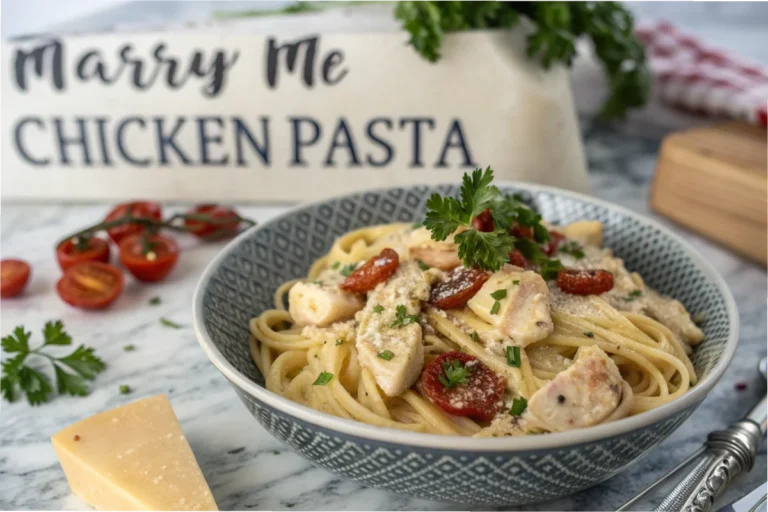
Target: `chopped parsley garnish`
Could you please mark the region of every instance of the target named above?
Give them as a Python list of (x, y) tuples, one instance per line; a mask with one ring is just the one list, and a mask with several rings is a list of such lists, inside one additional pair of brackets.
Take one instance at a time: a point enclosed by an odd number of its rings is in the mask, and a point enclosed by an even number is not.
[(24, 393), (30, 405), (38, 405), (48, 401), (53, 390), (49, 378), (42, 372), (24, 364), (28, 357), (39, 356), (50, 361), (53, 366), (58, 394), (69, 394), (75, 396), (84, 396), (88, 394), (86, 380), (92, 380), (105, 369), (105, 364), (94, 352), (93, 348), (80, 345), (69, 355), (56, 357), (42, 350), (49, 346), (68, 346), (72, 344), (72, 338), (64, 329), (63, 323), (59, 320), (54, 322), (50, 321), (45, 324), (43, 331), (43, 344), (34, 349), (29, 346), (30, 332), (25, 331), (23, 326), (16, 327), (11, 335), (3, 337), (0, 343), (5, 354), (2, 364), (2, 377), (0, 383), (3, 398), (12, 403), (18, 398), (18, 390)]
[(593, 332), (589, 331), (583, 333), (586, 337), (590, 338), (594, 338), (595, 336)]
[(571, 255), (576, 259), (583, 259), (585, 256), (583, 249), (576, 241), (570, 241), (560, 246), (559, 252)]
[(446, 389), (450, 389), (460, 384), (468, 384), (471, 373), (471, 369), (466, 367), (458, 360), (454, 359), (454, 360), (445, 362), (443, 368), (443, 373), (438, 377), (439, 381), (443, 384)]
[(391, 328), (400, 327), (407, 325), (411, 323), (416, 323), (418, 320), (418, 315), (408, 315), (405, 305), (398, 305), (396, 308), (396, 317), (390, 326)]
[(120, 384), (119, 389), (120, 394), (127, 394), (131, 393), (131, 389), (130, 386), (126, 385), (121, 385)]
[(373, 309), (374, 313), (380, 314), (381, 313), (384, 311), (384, 307), (380, 305), (376, 305)]
[(526, 410), (527, 406), (527, 400), (522, 397), (518, 398), (515, 398), (509, 411), (510, 416), (519, 416)]
[(520, 285), (520, 280), (513, 280), (512, 283), (514, 285)]
[(148, 303), (151, 305), (159, 305), (161, 302), (161, 298), (158, 296), (156, 296), (149, 299)]
[(389, 350), (385, 350), (385, 351), (378, 353), (378, 357), (385, 360), (389, 361), (390, 360), (394, 357), (394, 353)]
[(123, 346), (123, 350), (126, 352), (130, 352), (135, 350), (135, 346), (132, 344), (128, 344), (130, 345), (125, 345)]
[(164, 317), (160, 317), (160, 323), (165, 326), (168, 327), (176, 329), (180, 329), (182, 327), (181, 325), (170, 320)]
[(638, 289), (631, 292), (625, 297), (622, 299), (626, 302), (631, 302), (638, 298), (638, 297), (642, 296), (642, 291)]
[(313, 385), (327, 385), (332, 379), (333, 378), (333, 374), (328, 372), (321, 372), (313, 383)]
[(343, 276), (347, 277), (351, 274), (356, 270), (357, 264), (355, 263), (349, 263), (351, 264), (344, 265), (339, 272)]
[(520, 368), (521, 365), (520, 348), (516, 346), (508, 346), (506, 349), (506, 357), (508, 366), (513, 367)]
[(418, 259), (416, 260), (421, 270), (426, 271), (430, 269), (430, 267), (420, 259)]
[(335, 261), (332, 265), (331, 268), (335, 270), (338, 270), (340, 266), (340, 262), (339, 261)]
[(321, 286), (323, 285), (323, 281), (319, 280), (315, 280), (314, 282), (313, 280), (313, 283), (318, 285)]
[(491, 296), (494, 300), (499, 301), (507, 297), (507, 290), (505, 289), (499, 289), (490, 294), (492, 295)]
[(490, 312), (490, 313), (494, 315), (498, 313), (500, 311), (500, 307), (501, 305), (499, 301), (497, 299), (493, 304), (491, 309)]
[(345, 341), (341, 339), (337, 339), (335, 343), (336, 346), (342, 345), (344, 342)]
[(477, 342), (479, 342), (479, 336), (477, 332), (475, 331), (470, 334), (470, 338), (474, 341)]

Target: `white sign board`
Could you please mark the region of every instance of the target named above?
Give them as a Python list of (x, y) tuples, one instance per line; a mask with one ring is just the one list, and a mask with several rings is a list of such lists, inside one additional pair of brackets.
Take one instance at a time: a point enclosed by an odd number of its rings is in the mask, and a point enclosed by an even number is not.
[(181, 32), (55, 37), (2, 43), (2, 199), (120, 199), (131, 198), (236, 201), (298, 201), (369, 187), (449, 181), (474, 168), (492, 166), (500, 178), (537, 182), (581, 190), (587, 188), (584, 158), (567, 73), (561, 66), (547, 71), (526, 57), (522, 32), (470, 32), (446, 36), (439, 63), (428, 63), (408, 45), (405, 33), (343, 34), (292, 33), (252, 34), (186, 30)]

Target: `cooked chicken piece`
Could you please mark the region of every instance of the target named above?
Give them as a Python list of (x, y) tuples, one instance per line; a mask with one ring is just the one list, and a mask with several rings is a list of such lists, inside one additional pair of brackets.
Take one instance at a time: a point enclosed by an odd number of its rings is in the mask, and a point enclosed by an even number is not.
[(421, 302), (427, 300), (429, 296), (431, 273), (422, 271), (415, 261), (404, 261), (388, 281), (380, 284), (370, 293), (365, 308), (356, 316), (359, 322), (356, 345), (360, 364), (371, 371), (379, 387), (389, 396), (397, 396), (412, 386), (422, 371), (424, 360), (422, 337), (422, 330), (417, 318), (421, 308)]
[(494, 273), (478, 292), (467, 304), (470, 309), (482, 319), (497, 327), (502, 334), (511, 338), (511, 344), (522, 347), (545, 338), (555, 329), (551, 316), (549, 290), (546, 283), (540, 275), (531, 271), (517, 271), (506, 265), (501, 271)]
[[(613, 415), (624, 399), (631, 400), (631, 388), (625, 384), (616, 365), (603, 350), (595, 346), (584, 346), (579, 349), (573, 364), (566, 370), (560, 373), (551, 381), (531, 396), (525, 416), (534, 423), (538, 422), (542, 427), (552, 431), (561, 431), (592, 426), (602, 422), (608, 418), (619, 419)], [(623, 409), (629, 410), (627, 404), (623, 404)], [(625, 396), (625, 389), (630, 396)]]
[(340, 290), (337, 284), (320, 280), (313, 282), (298, 282), (291, 288), (288, 295), (289, 311), (294, 321), (300, 326), (313, 325), (319, 327), (326, 327), (336, 322), (351, 320), (357, 312), (364, 307), (364, 302), (361, 296)]
[(456, 244), (454, 242), (454, 234), (450, 235), (445, 241), (436, 241), (431, 239), (431, 232), (422, 226), (412, 231), (407, 241), (410, 259), (419, 259), (431, 267), (435, 267), (442, 270), (450, 270), (461, 265)]
[(678, 300), (665, 297), (650, 289), (646, 289), (645, 293), (648, 297), (646, 304), (646, 313), (653, 318), (664, 324), (684, 342), (690, 345), (696, 345), (702, 341), (704, 337), (704, 333), (693, 321), (690, 314)]
[(561, 228), (561, 232), (569, 239), (572, 239), (583, 244), (601, 247), (603, 242), (603, 227), (601, 221), (591, 220), (583, 220), (571, 223)]

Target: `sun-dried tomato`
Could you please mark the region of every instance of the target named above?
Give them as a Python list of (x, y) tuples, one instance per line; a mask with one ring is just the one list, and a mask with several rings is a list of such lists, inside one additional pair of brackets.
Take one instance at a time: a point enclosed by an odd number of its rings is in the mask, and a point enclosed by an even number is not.
[(399, 257), (396, 251), (389, 248), (385, 248), (376, 256), (367, 261), (364, 265), (353, 272), (344, 280), (340, 286), (341, 289), (349, 292), (360, 293), (364, 293), (373, 289), (378, 284), (385, 281), (394, 274), (399, 265)]
[(485, 232), (490, 232), (494, 231), (494, 224), (492, 216), (489, 207), (482, 212), (478, 215), (472, 219), (472, 227), (478, 231)]
[(604, 293), (611, 290), (614, 285), (614, 277), (611, 272), (604, 270), (566, 268), (558, 272), (557, 283), (560, 289), (568, 293), (578, 295), (592, 295)]
[(431, 290), (429, 302), (436, 307), (442, 309), (454, 309), (463, 307), (478, 291), (489, 278), (488, 274), (477, 269), (462, 267), (458, 267), (449, 273), (445, 282), (436, 283)]

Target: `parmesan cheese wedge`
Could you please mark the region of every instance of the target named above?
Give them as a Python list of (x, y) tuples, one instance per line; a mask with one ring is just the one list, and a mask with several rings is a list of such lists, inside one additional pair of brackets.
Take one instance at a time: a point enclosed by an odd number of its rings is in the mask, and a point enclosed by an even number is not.
[(74, 494), (97, 510), (218, 510), (216, 504), (166, 395), (157, 395), (89, 417), (60, 431), (50, 438)]

